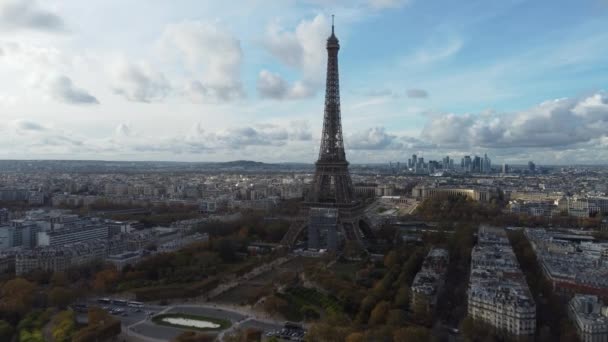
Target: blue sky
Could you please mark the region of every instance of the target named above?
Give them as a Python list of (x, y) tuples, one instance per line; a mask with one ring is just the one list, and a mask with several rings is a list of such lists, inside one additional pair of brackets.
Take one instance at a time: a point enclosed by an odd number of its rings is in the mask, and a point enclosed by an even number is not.
[(429, 159), (487, 152), (496, 162), (519, 163), (532, 159), (542, 164), (608, 163), (608, 105), (607, 82), (608, 30), (608, 1), (467, 1), (453, 2), (430, 0), (242, 0), (237, 3), (228, 1), (96, 0), (0, 0), (0, 158), (11, 158), (217, 161), (241, 159), (311, 162), (316, 158), (321, 127), (326, 55), (323, 43), (330, 31), (330, 14), (336, 14), (336, 32), (341, 42), (340, 61), (343, 122), (348, 159), (354, 162), (404, 161), (414, 152)]

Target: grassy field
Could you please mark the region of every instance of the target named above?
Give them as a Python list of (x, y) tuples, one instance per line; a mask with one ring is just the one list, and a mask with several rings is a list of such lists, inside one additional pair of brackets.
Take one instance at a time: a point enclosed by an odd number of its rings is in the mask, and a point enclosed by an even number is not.
[(353, 262), (337, 262), (330, 268), (339, 278), (354, 281), (355, 276), (356, 272), (360, 270), (362, 266), (361, 263)]
[[(163, 314), (155, 316), (152, 319), (153, 322), (157, 324), (179, 328), (195, 330), (202, 331), (219, 331), (227, 329), (231, 326), (231, 322), (224, 320), (189, 314), (172, 313), (170, 314)], [(204, 328), (191, 326), (187, 326), (170, 323), (162, 320), (167, 318), (178, 318), (195, 320), (208, 322), (220, 325), (220, 327), (216, 328)]]
[(343, 308), (340, 302), (332, 296), (326, 295), (314, 289), (299, 287), (293, 287), (286, 291), (285, 295), (289, 302), (293, 303), (300, 309), (307, 305), (315, 306), (321, 308), (327, 312), (342, 312)]

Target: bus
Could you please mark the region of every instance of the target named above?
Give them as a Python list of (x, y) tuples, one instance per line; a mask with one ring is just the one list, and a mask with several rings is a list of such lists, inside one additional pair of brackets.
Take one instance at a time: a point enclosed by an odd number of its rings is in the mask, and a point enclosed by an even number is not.
[(108, 298), (100, 298), (96, 300), (98, 301), (96, 302), (103, 304), (110, 304), (111, 302), (112, 301)]
[(128, 307), (139, 308), (143, 307), (144, 303), (135, 301), (131, 301), (127, 302)]
[(113, 304), (123, 306), (127, 306), (127, 302), (126, 300), (114, 299), (112, 301)]

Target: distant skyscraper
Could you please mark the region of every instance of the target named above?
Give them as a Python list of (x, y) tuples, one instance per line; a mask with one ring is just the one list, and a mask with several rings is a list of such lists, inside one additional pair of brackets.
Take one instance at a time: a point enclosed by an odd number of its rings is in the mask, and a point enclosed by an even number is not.
[(533, 161), (529, 161), (528, 163), (528, 167), (529, 171), (534, 173), (536, 170), (536, 166), (534, 162)]
[(476, 173), (481, 172), (481, 159), (479, 156), (475, 156), (473, 160), (473, 163), (472, 172)]
[(509, 169), (509, 165), (505, 163), (502, 166), (502, 173), (504, 174), (508, 174), (510, 170)]
[(471, 172), (472, 170), (472, 162), (471, 157), (467, 155), (463, 159), (462, 165), (463, 163), (463, 170), (466, 172)]
[(444, 170), (449, 170), (450, 168), (450, 163), (451, 161), (449, 156), (447, 156), (443, 158), (443, 161), (442, 166)]
[(485, 174), (491, 173), (491, 162), (490, 158), (488, 158), (487, 154), (484, 154), (484, 156), (482, 164), (482, 173), (487, 173)]

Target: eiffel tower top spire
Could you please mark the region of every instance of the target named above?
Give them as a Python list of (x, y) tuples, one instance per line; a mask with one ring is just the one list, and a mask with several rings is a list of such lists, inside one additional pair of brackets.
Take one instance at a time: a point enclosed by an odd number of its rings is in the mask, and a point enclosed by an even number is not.
[(329, 50), (331, 46), (331, 48), (335, 48), (339, 49), (339, 42), (336, 36), (335, 36), (334, 17), (334, 15), (332, 15), (332, 27), (331, 36), (328, 38), (327, 43), (327, 49)]
[(328, 57), (327, 64), (326, 87), (325, 101), (324, 120), (321, 146), (319, 154), (319, 161), (337, 161), (346, 162), (343, 141), (341, 119), (339, 81), (338, 60), (338, 52), (340, 48), (339, 41), (336, 37), (333, 22), (333, 15), (332, 17), (332, 34), (327, 40), (327, 47)]

